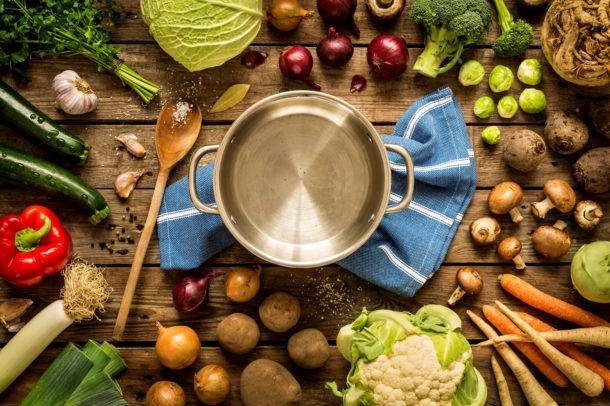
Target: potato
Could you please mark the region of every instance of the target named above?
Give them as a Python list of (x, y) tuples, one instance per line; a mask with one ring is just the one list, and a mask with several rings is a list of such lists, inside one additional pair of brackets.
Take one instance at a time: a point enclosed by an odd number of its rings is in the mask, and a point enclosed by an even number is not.
[(288, 342), (287, 349), (290, 357), (295, 364), (302, 368), (309, 369), (315, 369), (323, 366), (329, 358), (330, 352), (328, 343), (323, 333), (315, 328), (309, 328), (300, 331), (291, 336)]
[(255, 348), (258, 342), (260, 336), (260, 332), (257, 324), (254, 319), (242, 313), (233, 313), (220, 322), (217, 328), (216, 333), (217, 338), (222, 348), (231, 353), (240, 355), (248, 352)]
[(278, 333), (285, 332), (296, 325), (300, 317), (301, 311), (298, 299), (287, 293), (283, 292), (274, 292), (263, 301), (259, 307), (259, 313), (262, 323), (270, 330)]
[(240, 388), (241, 400), (245, 406), (285, 406), (296, 405), (301, 399), (301, 388), (299, 384), (290, 372), (282, 365), (274, 361), (267, 359), (259, 359), (248, 364), (241, 374), (240, 383)]
[(504, 143), (503, 150), (503, 159), (506, 164), (514, 169), (524, 172), (529, 172), (534, 170), (543, 159), (546, 153), (546, 146), (543, 139), (536, 133), (530, 130), (522, 129), (514, 132), (508, 137)]

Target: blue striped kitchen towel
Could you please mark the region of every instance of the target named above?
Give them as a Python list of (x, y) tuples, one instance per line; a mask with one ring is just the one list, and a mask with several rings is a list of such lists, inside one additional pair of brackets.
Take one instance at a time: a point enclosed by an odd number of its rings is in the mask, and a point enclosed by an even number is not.
[[(440, 266), (464, 213), (473, 196), (477, 181), (473, 150), (461, 111), (449, 87), (443, 87), (417, 100), (401, 117), (390, 136), (382, 136), (384, 142), (400, 144), (410, 152), (414, 159), (416, 183), (412, 202), (404, 212), (385, 215), (378, 229), (360, 249), (339, 263), (342, 267), (379, 286), (403, 296), (411, 297)], [(166, 189), (157, 223), (160, 244), (161, 268), (170, 270), (195, 268), (217, 253), (236, 242), (218, 216), (203, 214), (193, 207), (189, 197), (187, 179), (183, 178)], [(400, 200), (406, 180), (406, 167), (397, 154), (389, 153), (392, 171), (392, 192), (390, 200), (395, 203)], [(201, 199), (205, 202), (213, 202), (212, 177), (212, 163), (198, 170), (197, 185)]]

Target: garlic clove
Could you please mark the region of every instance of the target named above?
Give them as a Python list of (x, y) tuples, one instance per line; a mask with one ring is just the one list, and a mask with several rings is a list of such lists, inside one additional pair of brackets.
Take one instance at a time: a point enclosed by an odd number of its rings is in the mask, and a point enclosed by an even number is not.
[(115, 138), (116, 140), (121, 142), (129, 153), (138, 158), (141, 158), (145, 156), (147, 152), (143, 145), (137, 139), (136, 135), (132, 134), (123, 134)]
[(9, 323), (17, 319), (22, 316), (25, 312), (33, 303), (33, 301), (29, 299), (12, 298), (3, 302), (0, 306), (0, 322), (6, 327), (8, 327)]
[(119, 197), (125, 199), (129, 198), (130, 194), (134, 190), (136, 185), (138, 181), (144, 173), (142, 169), (141, 171), (133, 171), (121, 173), (115, 180), (115, 191)]
[(53, 80), (53, 85), (57, 105), (66, 113), (74, 115), (84, 114), (92, 111), (96, 109), (98, 102), (98, 98), (93, 91), (87, 82), (83, 79), (75, 72), (71, 70), (67, 70), (55, 76)]

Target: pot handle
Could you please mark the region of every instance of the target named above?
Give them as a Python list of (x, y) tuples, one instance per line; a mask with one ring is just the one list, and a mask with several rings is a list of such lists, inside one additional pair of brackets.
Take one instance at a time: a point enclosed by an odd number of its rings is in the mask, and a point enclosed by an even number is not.
[(407, 149), (397, 144), (385, 143), (384, 145), (387, 150), (398, 154), (402, 157), (406, 165), (407, 175), (407, 189), (405, 194), (399, 202), (386, 208), (385, 213), (394, 213), (402, 211), (409, 205), (412, 199), (415, 179), (414, 178), (414, 167), (412, 158)]
[(189, 168), (188, 179), (188, 185), (190, 198), (194, 207), (207, 214), (220, 214), (217, 208), (202, 202), (197, 194), (196, 183), (196, 174), (198, 163), (205, 154), (215, 151), (219, 149), (219, 145), (208, 145), (210, 146), (205, 146), (196, 151), (191, 159)]

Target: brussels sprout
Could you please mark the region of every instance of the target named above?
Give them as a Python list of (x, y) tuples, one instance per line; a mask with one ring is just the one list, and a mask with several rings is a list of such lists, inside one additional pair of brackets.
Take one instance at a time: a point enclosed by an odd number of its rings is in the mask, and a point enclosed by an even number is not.
[(532, 114), (539, 113), (545, 109), (546, 105), (546, 98), (544, 93), (540, 90), (533, 88), (526, 88), (521, 94), (519, 98), (519, 105), (524, 112)]
[(481, 63), (475, 60), (469, 60), (463, 64), (460, 68), (458, 78), (459, 82), (464, 86), (478, 85), (483, 79), (485, 75), (485, 69)]
[(475, 102), (474, 107), (474, 113), (477, 117), (482, 118), (486, 118), (490, 117), (493, 113), (495, 108), (494, 100), (489, 96), (485, 96), (480, 98)]
[(542, 78), (542, 67), (539, 61), (535, 59), (525, 59), (520, 63), (517, 74), (518, 79), (525, 84), (533, 86), (537, 85), (541, 82)]
[(489, 86), (491, 90), (495, 93), (506, 91), (510, 89), (514, 80), (514, 76), (512, 72), (508, 67), (501, 65), (496, 65), (493, 69), (490, 74), (489, 81)]
[(516, 100), (511, 96), (503, 96), (498, 102), (497, 107), (498, 113), (501, 117), (506, 118), (510, 118), (514, 117), (518, 110), (518, 104)]
[(489, 126), (482, 131), (481, 135), (482, 139), (486, 144), (493, 145), (498, 143), (500, 139), (500, 129), (496, 126)]
[(600, 303), (610, 303), (610, 241), (597, 241), (592, 243), (583, 245), (574, 256), (571, 265), (571, 279), (576, 289), (585, 299)]

